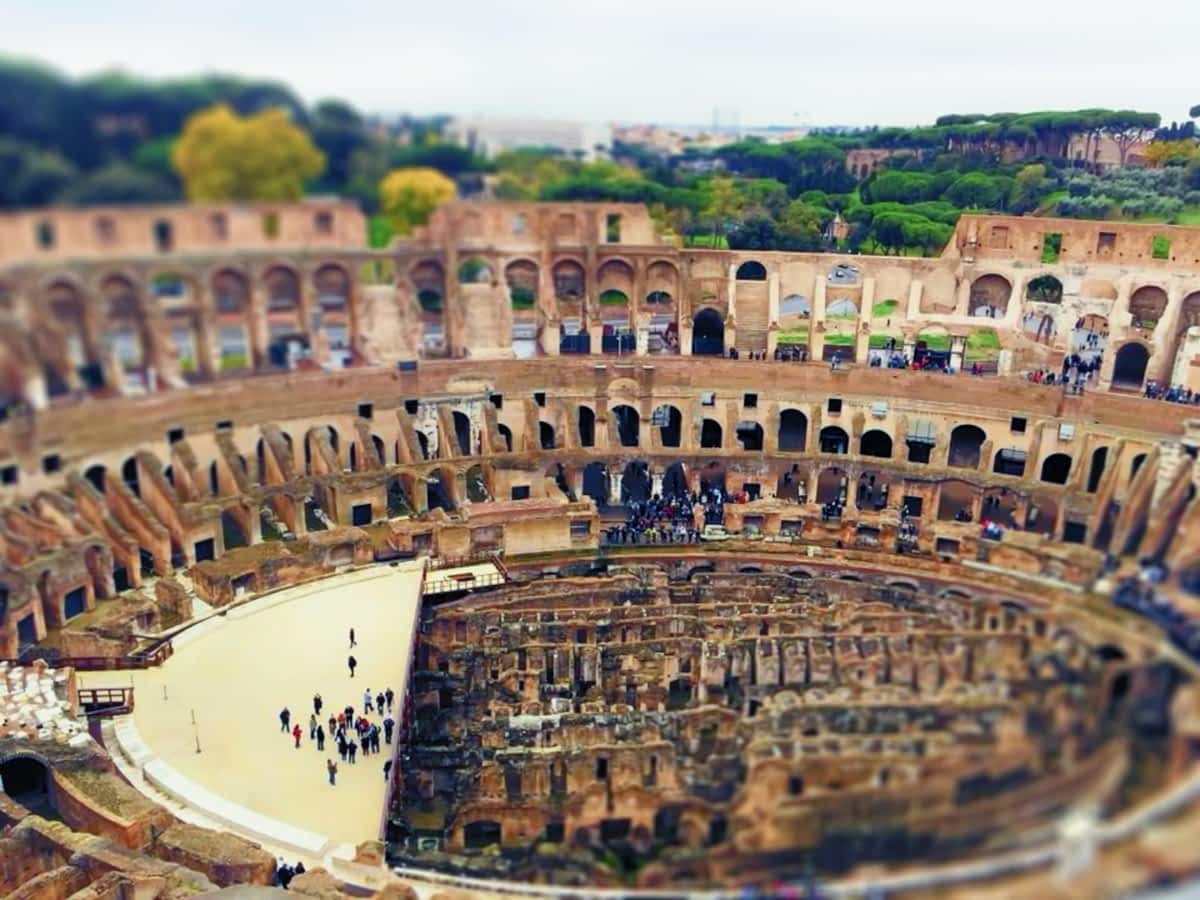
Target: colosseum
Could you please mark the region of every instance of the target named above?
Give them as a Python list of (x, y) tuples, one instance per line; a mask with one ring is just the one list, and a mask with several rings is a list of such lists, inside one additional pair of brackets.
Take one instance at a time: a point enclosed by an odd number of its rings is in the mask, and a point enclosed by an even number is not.
[(182, 896), (288, 878), (292, 890), (323, 897), (780, 895), (875, 897), (1115, 897), (1200, 876), (1200, 502), (1200, 421), (1187, 408), (1200, 394), (1200, 228), (966, 215), (937, 259), (679, 249), (637, 204), (451, 203), (385, 250), (367, 250), (365, 218), (351, 202), (314, 200), (292, 205), (46, 210), (0, 216), (0, 892), (26, 900)]

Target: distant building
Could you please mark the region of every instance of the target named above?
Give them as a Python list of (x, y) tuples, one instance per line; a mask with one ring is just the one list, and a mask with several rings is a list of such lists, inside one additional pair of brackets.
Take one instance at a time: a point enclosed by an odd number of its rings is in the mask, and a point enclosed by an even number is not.
[(611, 126), (575, 122), (531, 119), (483, 118), (454, 118), (446, 127), (446, 134), (458, 143), (471, 147), (479, 154), (491, 158), (502, 152), (524, 147), (553, 147), (569, 155), (588, 162), (610, 158), (614, 131)]

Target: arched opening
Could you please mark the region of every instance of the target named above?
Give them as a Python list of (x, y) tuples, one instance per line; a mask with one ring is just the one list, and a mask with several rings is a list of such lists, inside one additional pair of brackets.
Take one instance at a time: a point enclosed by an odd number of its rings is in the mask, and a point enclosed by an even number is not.
[[(378, 435), (372, 434), (371, 437), (372, 445), (374, 448), (378, 466), (386, 465), (387, 461), (384, 441)], [(376, 466), (372, 466), (374, 469)]]
[[(72, 368), (82, 375), (90, 363), (94, 363), (88, 344), (84, 302), (80, 292), (73, 283), (61, 278), (50, 284), (45, 292), (51, 325), (61, 336), (67, 358)], [(89, 387), (101, 386), (89, 382)]]
[(1140, 453), (1132, 457), (1130, 469), (1130, 480), (1132, 481), (1136, 476), (1146, 459), (1147, 455), (1146, 453)]
[(702, 493), (708, 493), (714, 490), (719, 491), (723, 497), (726, 489), (727, 472), (723, 461), (713, 460), (705, 464), (700, 471), (700, 487)]
[(301, 292), (299, 277), (292, 269), (282, 266), (275, 266), (268, 270), (264, 277), (264, 281), (268, 296), (267, 311), (268, 329), (271, 343), (275, 344), (277, 340), (298, 335), (302, 332), (300, 296)]
[(672, 298), (671, 294), (665, 291), (650, 291), (645, 298), (646, 305), (668, 305), (672, 302)]
[(1135, 342), (1130, 342), (1121, 346), (1116, 353), (1114, 364), (1112, 384), (1115, 389), (1134, 390), (1140, 390), (1143, 384), (1149, 359), (1149, 351), (1143, 344)]
[[(421, 460), (426, 460), (430, 459), (430, 442), (428, 436), (420, 429), (415, 432)], [(306, 472), (309, 472), (309, 447), (308, 442), (305, 442), (306, 466)]]
[(435, 260), (424, 260), (411, 269), (409, 275), (421, 311), (423, 331), (423, 349), (428, 354), (437, 355), (446, 352), (444, 322), (444, 299), (446, 291), (446, 278), (445, 271), (441, 264)]
[(849, 442), (849, 437), (846, 431), (838, 426), (826, 426), (821, 429), (819, 438), (820, 452), (831, 454), (848, 454)]
[(469, 823), (464, 828), (464, 845), (466, 849), (482, 849), (494, 845), (501, 845), (502, 830), (499, 822), (485, 820)]
[(1023, 477), (1027, 460), (1027, 452), (1021, 449), (1012, 447), (1006, 447), (998, 450), (995, 455), (992, 469), (993, 473), (1017, 477)]
[(1044, 482), (1056, 484), (1065, 484), (1069, 476), (1072, 463), (1072, 458), (1066, 453), (1054, 453), (1045, 458), (1041, 469), (1040, 480)]
[(972, 521), (975, 490), (971, 485), (960, 481), (947, 481), (940, 484), (937, 517), (940, 521), (952, 521), (968, 522)]
[(1053, 499), (1045, 497), (1037, 497), (1030, 500), (1024, 528), (1028, 531), (1040, 534), (1049, 535), (1053, 534), (1058, 516), (1058, 505)]
[(1097, 493), (1107, 464), (1108, 454), (1108, 447), (1099, 447), (1093, 451), (1089, 471), (1086, 489), (1088, 493)]
[(1061, 303), (1063, 295), (1063, 285), (1054, 275), (1044, 274), (1032, 279), (1027, 285), (1025, 295), (1027, 301), (1051, 303)]
[(477, 464), (470, 467), (465, 474), (465, 483), (468, 500), (473, 503), (482, 503), (487, 502), (491, 499), (491, 495), (487, 487), (484, 472), (481, 465)]
[(722, 443), (723, 429), (719, 422), (715, 420), (707, 418), (703, 420), (701, 428), (701, 448), (708, 449), (721, 449)]
[(633, 461), (626, 465), (623, 474), (621, 485), (621, 503), (626, 504), (632, 502), (644, 502), (649, 499), (651, 492), (651, 481), (648, 464), (643, 461)]
[(1007, 310), (1012, 291), (1011, 283), (1004, 277), (994, 274), (989, 274), (981, 277), (972, 283), (970, 291), (970, 307), (969, 312), (971, 316), (992, 318), (994, 319), (1003, 318)]
[(505, 278), (513, 311), (532, 310), (536, 303), (539, 274), (537, 265), (530, 260), (516, 260), (505, 267)]
[(1129, 307), (1133, 327), (1152, 332), (1166, 310), (1168, 300), (1166, 292), (1159, 286), (1147, 285), (1138, 289), (1130, 296)]
[(982, 448), (986, 438), (985, 432), (977, 426), (971, 425), (959, 425), (951, 433), (948, 462), (951, 467), (976, 468), (980, 465)]
[(32, 812), (43, 815), (52, 808), (49, 795), (49, 774), (47, 766), (32, 757), (20, 756), (0, 763), (0, 782), (3, 786), (3, 791), (14, 801)]
[(742, 263), (736, 271), (735, 279), (741, 281), (765, 281), (767, 278), (767, 272), (765, 266), (757, 261), (751, 260)]
[(583, 300), (586, 288), (586, 273), (582, 265), (573, 260), (562, 260), (554, 264), (552, 272), (556, 299), (561, 303), (576, 303)]
[(746, 421), (738, 423), (735, 431), (736, 437), (743, 451), (757, 452), (763, 450), (763, 428), (759, 423)]
[(99, 493), (104, 493), (106, 488), (106, 467), (100, 464), (96, 464), (85, 470), (84, 477)]
[(607, 466), (601, 462), (592, 462), (585, 467), (582, 482), (582, 494), (592, 498), (598, 508), (607, 505), (609, 496), (609, 478)]
[(618, 433), (620, 444), (625, 447), (635, 447), (639, 445), (640, 418), (638, 411), (629, 405), (619, 405), (612, 410)]
[(581, 447), (589, 448), (595, 446), (595, 412), (589, 407), (581, 405), (578, 409), (578, 434)]
[(878, 429), (873, 429), (866, 432), (861, 436), (859, 452), (861, 455), (882, 458), (891, 458), (893, 450), (893, 440), (885, 431)]
[(841, 320), (856, 319), (858, 315), (858, 308), (854, 301), (848, 298), (839, 298), (830, 302), (826, 308), (826, 318)]
[(539, 424), (539, 442), (542, 450), (552, 450), (556, 447), (554, 426), (542, 420)]
[(472, 439), (472, 431), (470, 418), (464, 413), (460, 411), (453, 411), (452, 416), (456, 442), (459, 454), (465, 456), (474, 455), (475, 448)]
[(681, 445), (682, 431), (682, 415), (676, 407), (669, 405), (664, 405), (656, 408), (652, 415), (652, 425), (658, 427), (661, 446), (676, 448)]
[(221, 372), (237, 372), (253, 366), (248, 320), (250, 294), (248, 281), (241, 273), (231, 270), (222, 270), (213, 276), (212, 289), (216, 315), (219, 368)]
[(784, 471), (777, 480), (776, 489), (776, 495), (777, 499), (799, 502), (804, 502), (806, 498), (807, 488), (805, 484), (804, 474), (800, 471), (799, 465), (794, 465), (789, 469)]
[(436, 469), (426, 477), (427, 491), (427, 505), (430, 510), (437, 508), (450, 512), (454, 510), (453, 493), (453, 486), (454, 475), (452, 471), (444, 469)]
[(403, 479), (399, 477), (388, 478), (387, 487), (387, 513), (389, 518), (395, 518), (411, 514), (412, 510), (411, 497), (405, 488)]
[(981, 520), (995, 523), (1004, 528), (1015, 528), (1020, 527), (1016, 514), (1019, 497), (1017, 493), (1004, 488), (989, 488), (983, 494)]
[(685, 468), (682, 463), (675, 462), (668, 467), (663, 478), (662, 489), (664, 497), (679, 497), (689, 495), (689, 490)]
[(502, 424), (498, 424), (497, 428), (504, 443), (504, 452), (513, 452), (513, 437), (511, 429), (506, 425)]
[(488, 263), (478, 257), (469, 257), (460, 264), (457, 275), (459, 283), (463, 285), (489, 285), (495, 282), (492, 270)]
[(706, 355), (723, 356), (725, 348), (724, 343), (724, 331), (722, 318), (720, 314), (714, 310), (706, 308), (699, 311), (693, 319), (693, 330), (692, 351), (693, 355)]
[(140, 497), (139, 470), (138, 464), (136, 458), (131, 456), (122, 464), (122, 478), (126, 485), (134, 496)]
[(144, 369), (147, 364), (144, 318), (137, 286), (129, 279), (121, 275), (112, 275), (101, 281), (100, 290), (104, 303), (105, 317), (102, 327), (102, 343), (106, 353), (110, 354), (126, 373), (131, 385), (136, 388), (145, 388)]
[(1033, 340), (1046, 345), (1052, 344), (1057, 334), (1057, 325), (1053, 316), (1047, 313), (1040, 313), (1035, 310), (1030, 310), (1025, 313), (1022, 322), (1022, 330), (1027, 337)]
[(358, 448), (356, 443), (351, 443), (348, 450), (350, 471), (355, 472), (359, 471), (360, 467)]
[(784, 451), (801, 452), (806, 449), (808, 422), (806, 415), (798, 409), (784, 409), (780, 415), (778, 435), (779, 450)]
[(841, 508), (845, 506), (848, 486), (848, 477), (846, 471), (837, 467), (829, 467), (821, 471), (818, 477), (816, 502), (822, 505), (832, 505)]
[(349, 274), (339, 265), (328, 264), (320, 267), (313, 276), (314, 287), (317, 295), (315, 304), (311, 314), (311, 332), (324, 331), (331, 354), (331, 360), (338, 368), (351, 362), (351, 298), (352, 286)]

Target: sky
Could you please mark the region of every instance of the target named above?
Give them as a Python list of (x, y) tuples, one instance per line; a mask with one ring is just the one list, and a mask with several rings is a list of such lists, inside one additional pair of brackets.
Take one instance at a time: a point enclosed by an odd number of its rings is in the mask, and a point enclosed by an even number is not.
[(441, 113), (631, 123), (762, 125), (908, 125), (932, 122), (939, 114), (1103, 107), (1157, 111), (1167, 121), (1182, 120), (1200, 100), (1200, 57), (1193, 50), (1200, 20), (1199, 0), (1166, 0), (1141, 4), (1120, 0), (856, 0), (792, 0), (785, 2), (682, 0), (360, 0), (343, 4), (322, 0), (0, 0), (0, 53), (38, 59), (74, 76), (115, 68), (155, 78), (218, 71), (286, 81), (307, 101), (339, 96), (368, 113)]

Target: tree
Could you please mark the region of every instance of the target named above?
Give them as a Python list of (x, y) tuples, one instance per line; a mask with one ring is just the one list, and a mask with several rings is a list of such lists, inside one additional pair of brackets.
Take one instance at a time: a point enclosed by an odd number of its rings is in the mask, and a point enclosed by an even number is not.
[(114, 163), (88, 174), (65, 190), (61, 197), (63, 201), (77, 205), (130, 204), (157, 204), (178, 202), (181, 196), (177, 186), (157, 173), (151, 172), (123, 163)]
[(1031, 211), (1037, 206), (1038, 200), (1051, 188), (1051, 183), (1047, 178), (1046, 166), (1039, 163), (1023, 166), (1013, 181), (1008, 198), (1007, 207), (1010, 212), (1019, 214)]
[(962, 208), (996, 209), (1001, 208), (1012, 180), (1008, 178), (992, 176), (982, 172), (970, 172), (958, 178), (944, 193), (945, 199)]
[(1144, 157), (1147, 163), (1156, 167), (1174, 164), (1185, 164), (1200, 157), (1200, 147), (1192, 140), (1176, 140), (1174, 141), (1153, 141), (1145, 150)]
[(413, 227), (424, 223), (438, 206), (453, 199), (456, 193), (455, 183), (437, 170), (429, 167), (394, 169), (381, 180), (379, 187), (381, 208), (398, 234), (409, 234)]
[(327, 158), (327, 168), (323, 180), (331, 188), (340, 192), (351, 178), (352, 159), (354, 154), (367, 143), (368, 138), (362, 117), (351, 105), (338, 100), (325, 100), (318, 103), (313, 110), (310, 119), (313, 140)]
[(1110, 113), (1102, 119), (1101, 129), (1112, 137), (1118, 148), (1120, 165), (1124, 167), (1129, 149), (1136, 142), (1144, 139), (1161, 124), (1161, 117), (1156, 113), (1143, 113), (1131, 110), (1122, 110)]
[(708, 183), (709, 198), (703, 212), (712, 224), (712, 247), (719, 247), (719, 232), (723, 230), (726, 222), (737, 217), (743, 208), (743, 202), (732, 179), (724, 176), (715, 176)]
[(1189, 110), (1189, 117), (1194, 119), (1196, 118), (1200, 118), (1200, 104), (1192, 106)]
[(295, 124), (283, 108), (273, 108), (245, 117), (240, 116), (228, 105), (218, 104), (190, 117), (172, 151), (172, 162), (183, 180), (188, 198), (193, 202), (266, 201), (297, 200), (303, 195), (305, 180), (319, 176), (325, 167), (325, 157), (313, 144), (307, 133)]

